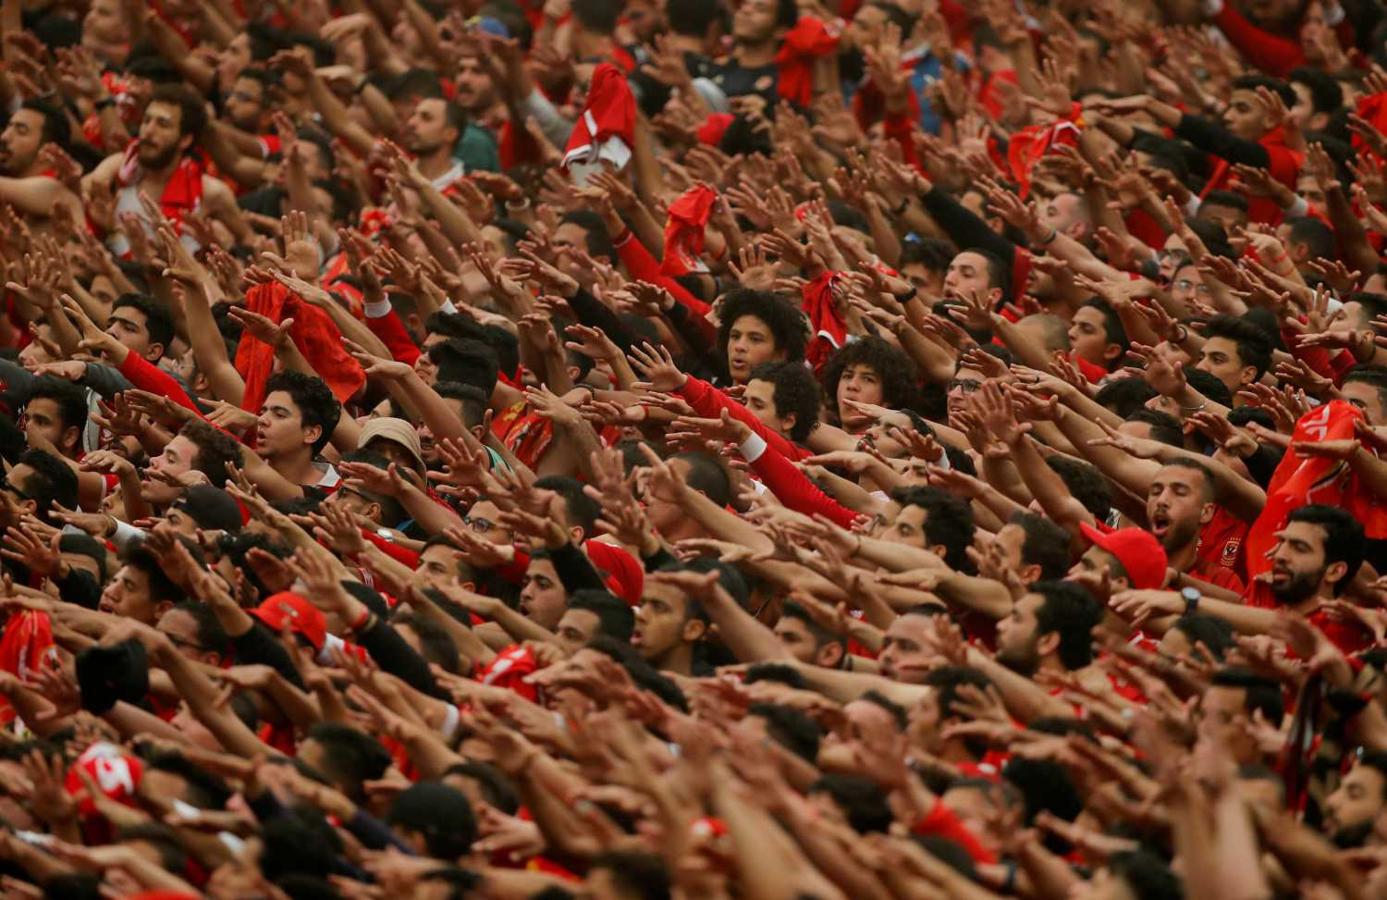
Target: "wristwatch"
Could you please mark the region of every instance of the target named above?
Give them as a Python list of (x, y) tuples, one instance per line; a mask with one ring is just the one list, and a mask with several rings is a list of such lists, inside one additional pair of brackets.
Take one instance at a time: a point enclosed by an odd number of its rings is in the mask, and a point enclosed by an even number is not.
[(1185, 586), (1180, 593), (1185, 602), (1185, 606), (1184, 615), (1188, 616), (1195, 612), (1202, 597), (1202, 593), (1198, 588), (1191, 586)]

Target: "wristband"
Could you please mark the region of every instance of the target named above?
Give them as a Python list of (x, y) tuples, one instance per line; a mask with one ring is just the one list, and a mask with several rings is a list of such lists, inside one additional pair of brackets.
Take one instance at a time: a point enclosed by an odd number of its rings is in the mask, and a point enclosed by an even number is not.
[(1034, 242), (1034, 246), (1041, 247), (1048, 246), (1056, 240), (1058, 236), (1058, 232), (1057, 228), (1052, 227), (1051, 232), (1042, 240)]
[(115, 98), (108, 94), (107, 96), (94, 102), (94, 109), (99, 112), (111, 107), (115, 106), (116, 102)]
[(918, 289), (913, 286), (907, 293), (893, 295), (895, 300), (899, 303), (903, 305), (918, 297)]

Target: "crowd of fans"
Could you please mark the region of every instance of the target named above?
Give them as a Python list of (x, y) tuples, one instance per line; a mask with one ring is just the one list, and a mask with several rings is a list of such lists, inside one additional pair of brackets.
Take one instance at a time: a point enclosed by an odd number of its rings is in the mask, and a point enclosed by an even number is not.
[(469, 0), (0, 0), (0, 263), (0, 565), (0, 888), (6, 897), (885, 900), (1387, 898), (1387, 232), (1387, 14), (1375, 0)]

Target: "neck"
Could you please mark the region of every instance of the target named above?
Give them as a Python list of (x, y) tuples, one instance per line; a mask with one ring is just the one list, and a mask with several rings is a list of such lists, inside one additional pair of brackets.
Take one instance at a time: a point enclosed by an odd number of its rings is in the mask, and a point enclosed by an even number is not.
[(669, 672), (679, 675), (692, 676), (692, 667), (693, 645), (681, 642), (657, 660), (652, 661), (656, 669), (662, 672)]
[(1196, 561), (1199, 544), (1198, 536), (1182, 547), (1168, 553), (1168, 566), (1178, 573), (1186, 572)]
[(418, 161), (418, 165), (422, 174), (431, 179), (441, 176), (451, 169), (454, 164), (450, 148), (445, 145), (440, 147), (426, 156), (421, 156)]
[(1333, 596), (1320, 591), (1303, 600), (1293, 604), (1285, 604), (1284, 608), (1298, 615), (1308, 615), (1330, 600)]
[(150, 192), (157, 199), (182, 160), (181, 154), (176, 156), (165, 166), (159, 169), (144, 168), (140, 177), (141, 186), (157, 186), (159, 190)]
[(661, 528), (660, 535), (671, 544), (683, 540), (698, 538), (705, 538), (710, 536), (698, 523), (691, 518), (683, 518), (667, 528)]
[(313, 465), (314, 455), (309, 447), (289, 453), (277, 456), (272, 460), (267, 460), (268, 464), (280, 475), (294, 484), (302, 486), (316, 485), (322, 476)]
[(748, 68), (755, 68), (769, 65), (774, 62), (778, 47), (777, 42), (773, 40), (754, 43), (746, 42), (738, 42), (732, 51), (733, 58), (742, 66)]

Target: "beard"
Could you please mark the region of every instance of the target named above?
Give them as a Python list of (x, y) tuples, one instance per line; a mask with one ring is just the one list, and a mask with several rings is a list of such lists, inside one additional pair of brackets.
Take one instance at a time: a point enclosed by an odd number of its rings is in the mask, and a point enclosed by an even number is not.
[(1373, 820), (1369, 820), (1356, 825), (1340, 828), (1335, 831), (1330, 838), (1335, 847), (1342, 849), (1349, 849), (1361, 847), (1365, 844), (1366, 840), (1373, 831)]
[(1295, 605), (1313, 596), (1318, 588), (1323, 572), (1317, 572), (1311, 573), (1305, 572), (1292, 573), (1290, 579), (1279, 585), (1274, 582), (1270, 585), (1270, 591), (1273, 598), (1281, 605)]
[(1039, 668), (1040, 658), (1035, 645), (1035, 641), (1031, 641), (1026, 647), (997, 648), (996, 661), (1012, 671), (1027, 678), (1032, 677)]
[(1178, 523), (1171, 522), (1162, 538), (1161, 543), (1167, 553), (1172, 553), (1185, 547), (1197, 540), (1200, 528), (1199, 522), (1195, 520)]
[(179, 151), (176, 145), (157, 151), (148, 145), (142, 143), (139, 148), (138, 158), (141, 165), (148, 169), (159, 170), (166, 168), (177, 158)]

